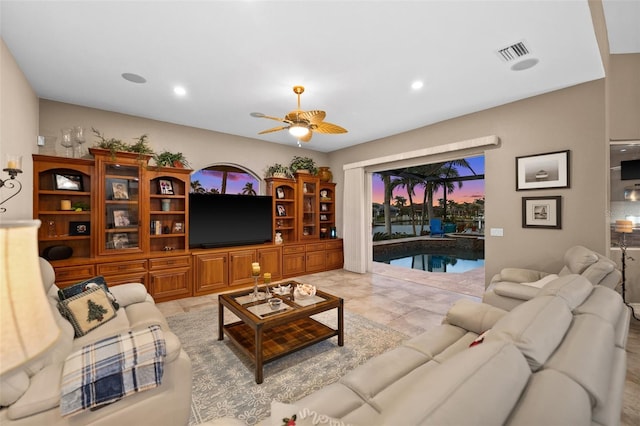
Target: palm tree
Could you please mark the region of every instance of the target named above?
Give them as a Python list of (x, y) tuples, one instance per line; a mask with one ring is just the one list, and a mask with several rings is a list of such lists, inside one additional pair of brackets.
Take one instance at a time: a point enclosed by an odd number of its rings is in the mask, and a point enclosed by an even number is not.
[(191, 182), (191, 191), (195, 193), (204, 193), (207, 191), (206, 190), (202, 185), (199, 180), (195, 180)]
[(413, 234), (416, 235), (415, 210), (412, 196), (415, 195), (415, 186), (419, 183), (419, 179), (412, 175), (404, 175), (399, 179), (397, 181), (397, 186), (405, 188), (408, 194), (411, 220), (413, 230)]
[(392, 234), (391, 217), (391, 200), (393, 191), (398, 184), (398, 180), (392, 180), (393, 172), (385, 172), (376, 173), (381, 176), (383, 182), (384, 188), (384, 195), (383, 210), (385, 222), (385, 233), (390, 236)]
[(251, 182), (247, 182), (243, 188), (241, 194), (244, 195), (256, 196), (257, 194), (255, 190), (253, 188), (253, 183)]

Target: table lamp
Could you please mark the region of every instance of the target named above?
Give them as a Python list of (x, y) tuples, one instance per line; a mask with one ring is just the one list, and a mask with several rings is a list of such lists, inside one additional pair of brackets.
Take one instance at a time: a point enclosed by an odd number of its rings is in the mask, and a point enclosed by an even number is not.
[(59, 337), (60, 332), (45, 293), (40, 272), (37, 239), (37, 234), (40, 224), (39, 220), (0, 222), (0, 375), (11, 372), (40, 355), (53, 345)]
[(622, 256), (621, 262), (622, 266), (622, 294), (623, 302), (632, 310), (632, 315), (636, 320), (640, 320), (640, 318), (636, 317), (635, 312), (633, 306), (629, 305), (626, 301), (625, 293), (626, 289), (626, 259), (634, 260), (632, 257), (627, 255), (626, 250), (626, 233), (633, 233), (633, 222), (630, 220), (616, 220), (614, 231), (622, 234), (621, 235), (619, 246), (621, 250)]

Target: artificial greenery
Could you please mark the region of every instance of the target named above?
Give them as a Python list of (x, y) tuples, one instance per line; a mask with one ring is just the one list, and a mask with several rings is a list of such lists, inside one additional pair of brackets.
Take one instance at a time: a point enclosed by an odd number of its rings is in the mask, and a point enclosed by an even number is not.
[(119, 139), (111, 138), (107, 138), (98, 130), (92, 127), (92, 131), (98, 139), (98, 143), (94, 146), (98, 148), (109, 150), (113, 158), (116, 152), (130, 152), (137, 153), (141, 155), (153, 155), (154, 151), (148, 145), (148, 135), (146, 134), (134, 139), (136, 142), (132, 144), (129, 144)]
[(317, 175), (317, 168), (314, 160), (310, 157), (306, 157), (294, 156), (291, 161), (290, 166), (290, 170), (294, 173), (300, 170), (307, 170), (313, 175)]
[(164, 167), (174, 167), (175, 162), (181, 163), (184, 167), (189, 167), (189, 163), (185, 157), (181, 152), (173, 153), (169, 151), (165, 150), (163, 152), (155, 154), (153, 158), (157, 166)]
[(93, 132), (100, 141), (96, 144), (96, 147), (109, 150), (112, 154), (119, 151), (127, 151), (128, 145), (124, 142), (118, 139), (112, 138), (107, 139), (106, 137), (102, 135), (100, 131), (92, 127)]
[(274, 165), (268, 167), (265, 176), (266, 178), (271, 177), (278, 175), (283, 176), (287, 178), (294, 178), (290, 168), (279, 163), (275, 163)]
[(137, 141), (133, 144), (128, 146), (128, 151), (131, 152), (136, 152), (134, 153), (153, 155), (154, 153), (153, 149), (148, 146), (148, 134), (144, 134), (135, 140)]

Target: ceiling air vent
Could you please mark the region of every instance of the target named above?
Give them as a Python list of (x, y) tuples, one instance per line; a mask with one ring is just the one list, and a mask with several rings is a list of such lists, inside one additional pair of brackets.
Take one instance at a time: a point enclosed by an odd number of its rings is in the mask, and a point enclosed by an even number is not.
[(498, 50), (498, 54), (502, 59), (502, 60), (506, 62), (510, 62), (517, 59), (529, 54), (530, 51), (523, 41), (517, 43), (507, 47)]

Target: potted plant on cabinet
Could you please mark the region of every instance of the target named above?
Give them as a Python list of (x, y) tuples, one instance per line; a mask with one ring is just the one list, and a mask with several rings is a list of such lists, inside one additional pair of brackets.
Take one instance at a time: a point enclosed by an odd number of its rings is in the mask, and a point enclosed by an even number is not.
[(289, 167), (283, 165), (278, 163), (273, 164), (275, 165), (269, 166), (265, 174), (265, 178), (273, 177), (280, 178), (284, 178), (293, 179), (294, 177)]
[(155, 154), (153, 158), (157, 166), (162, 167), (173, 167), (180, 168), (189, 167), (189, 163), (185, 157), (181, 152), (173, 153), (169, 151), (165, 150), (163, 152)]
[(294, 156), (291, 161), (290, 166), (291, 172), (296, 173), (296, 172), (301, 173), (307, 172), (313, 175), (316, 175), (317, 169), (315, 162), (312, 158), (306, 157)]

